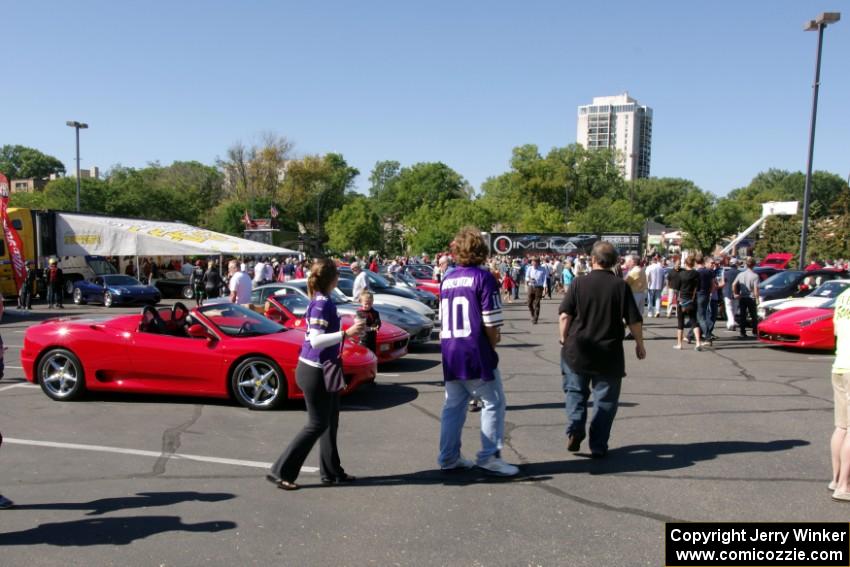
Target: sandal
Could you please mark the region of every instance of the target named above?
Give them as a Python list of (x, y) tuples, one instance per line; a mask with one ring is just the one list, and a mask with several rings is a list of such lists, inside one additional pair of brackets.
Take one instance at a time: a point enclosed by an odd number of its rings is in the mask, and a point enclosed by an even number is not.
[(271, 474), (267, 474), (266, 479), (270, 482), (274, 484), (280, 489), (284, 490), (291, 491), (299, 489), (299, 486), (293, 482), (290, 482), (279, 478)]

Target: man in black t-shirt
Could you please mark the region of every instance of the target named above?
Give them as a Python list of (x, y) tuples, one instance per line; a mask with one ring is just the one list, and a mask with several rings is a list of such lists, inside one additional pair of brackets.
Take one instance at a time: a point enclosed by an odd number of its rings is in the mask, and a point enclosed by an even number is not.
[(624, 321), (628, 326), (636, 343), (635, 350), (638, 360), (646, 357), (642, 334), (642, 317), (629, 286), (611, 271), (617, 262), (617, 254), (612, 244), (606, 241), (598, 241), (592, 249), (592, 270), (588, 276), (575, 279), (565, 295), (559, 309), (560, 319), (560, 341), (563, 346), (561, 360), (566, 411), (569, 421), (566, 432), (568, 451), (577, 452), (585, 435), (588, 397), (592, 386), (594, 399), (594, 407), (589, 432), (591, 453), (594, 458), (606, 457), (611, 428), (617, 411), (622, 378), (626, 375), (623, 344), (625, 334)]
[(680, 263), (677, 260), (667, 274), (668, 301), (667, 310), (667, 318), (671, 318), (672, 311), (677, 304), (678, 300), (679, 280), (678, 280), (681, 269)]

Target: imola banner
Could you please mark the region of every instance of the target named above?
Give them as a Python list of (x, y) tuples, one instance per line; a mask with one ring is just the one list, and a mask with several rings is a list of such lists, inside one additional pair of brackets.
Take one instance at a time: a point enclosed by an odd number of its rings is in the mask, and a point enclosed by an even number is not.
[(490, 238), (491, 250), (493, 254), (519, 257), (537, 255), (574, 255), (588, 254), (594, 243), (600, 240), (605, 240), (612, 243), (620, 255), (629, 254), (641, 254), (642, 250), (641, 233), (608, 233), (598, 234), (558, 233), (491, 233)]
[(8, 249), (11, 262), (16, 289), (20, 290), (23, 284), (25, 273), (25, 264), (23, 254), (23, 245), (20, 236), (13, 226), (8, 214), (8, 206), (10, 194), (10, 187), (9, 180), (0, 172), (0, 221), (2, 224), (3, 235)]

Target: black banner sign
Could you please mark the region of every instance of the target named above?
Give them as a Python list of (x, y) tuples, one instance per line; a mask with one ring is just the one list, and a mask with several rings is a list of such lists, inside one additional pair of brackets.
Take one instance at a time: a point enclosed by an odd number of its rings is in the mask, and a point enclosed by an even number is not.
[(850, 524), (844, 523), (667, 523), (665, 527), (665, 566), (670, 567), (711, 567), (715, 566), (760, 567), (783, 566), (814, 567), (850, 566)]
[(642, 250), (641, 233), (604, 233), (600, 235), (576, 233), (492, 233), (490, 243), (492, 253), (497, 255), (520, 256), (518, 257), (543, 254), (560, 255), (572, 255), (589, 254), (594, 243), (600, 240), (610, 241), (617, 248), (619, 255), (632, 254), (641, 254)]

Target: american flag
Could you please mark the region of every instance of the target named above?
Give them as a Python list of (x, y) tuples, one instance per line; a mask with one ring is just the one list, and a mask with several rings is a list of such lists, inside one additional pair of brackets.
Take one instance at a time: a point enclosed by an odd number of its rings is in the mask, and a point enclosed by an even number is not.
[(275, 205), (273, 203), (270, 208), (270, 215), (272, 218), (276, 218), (279, 216), (279, 212)]

